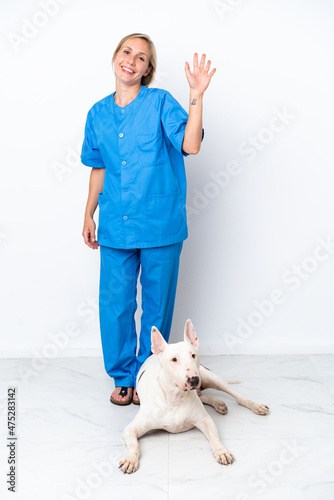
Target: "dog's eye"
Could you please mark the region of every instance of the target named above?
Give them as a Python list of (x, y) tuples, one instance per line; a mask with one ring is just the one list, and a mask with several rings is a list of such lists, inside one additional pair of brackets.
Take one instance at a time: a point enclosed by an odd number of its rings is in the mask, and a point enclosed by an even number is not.
[(173, 362), (177, 362), (177, 358), (174, 357), (172, 360)]
[(192, 358), (194, 358), (195, 360), (196, 356), (195, 354), (194, 354), (192, 354)]

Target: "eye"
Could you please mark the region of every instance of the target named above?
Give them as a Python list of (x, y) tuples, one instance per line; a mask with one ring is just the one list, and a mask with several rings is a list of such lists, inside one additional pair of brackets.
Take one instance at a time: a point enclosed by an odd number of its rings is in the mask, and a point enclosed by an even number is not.
[(129, 51), (128, 50), (124, 50), (125, 55), (126, 54), (129, 54)]
[(195, 360), (196, 356), (195, 354), (194, 354), (192, 354), (192, 358), (194, 358)]
[(139, 59), (142, 61), (144, 61), (144, 58), (140, 56)]
[(173, 362), (177, 362), (177, 358), (174, 357), (172, 360)]

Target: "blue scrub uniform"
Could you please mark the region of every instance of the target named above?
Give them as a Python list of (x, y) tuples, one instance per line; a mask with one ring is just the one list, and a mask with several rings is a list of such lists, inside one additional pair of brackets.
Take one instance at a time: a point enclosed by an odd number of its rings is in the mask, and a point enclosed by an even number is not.
[[(186, 181), (182, 145), (188, 115), (175, 99), (165, 90), (141, 86), (137, 97), (125, 107), (119, 107), (114, 100), (114, 93), (97, 102), (88, 112), (81, 158), (82, 164), (96, 168), (105, 168), (104, 189), (99, 195), (99, 219), (97, 239), (100, 246), (101, 266), (99, 302), (101, 338), (106, 371), (115, 381), (115, 386), (135, 386), (136, 377), (141, 365), (151, 353), (150, 329), (154, 324), (162, 333), (168, 343), (174, 306), (180, 254), (183, 240), (187, 238), (186, 201)], [(139, 270), (141, 268), (142, 302), (143, 313), (141, 320), (140, 349), (136, 357), (137, 340), (134, 319), (136, 307), (136, 287)]]

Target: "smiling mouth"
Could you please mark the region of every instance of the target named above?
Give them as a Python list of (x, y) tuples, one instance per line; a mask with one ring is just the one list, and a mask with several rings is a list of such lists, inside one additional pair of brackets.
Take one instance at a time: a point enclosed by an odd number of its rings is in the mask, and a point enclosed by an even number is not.
[(121, 68), (123, 71), (124, 72), (128, 74), (132, 74), (135, 72), (131, 70), (130, 69), (125, 67), (121, 67)]

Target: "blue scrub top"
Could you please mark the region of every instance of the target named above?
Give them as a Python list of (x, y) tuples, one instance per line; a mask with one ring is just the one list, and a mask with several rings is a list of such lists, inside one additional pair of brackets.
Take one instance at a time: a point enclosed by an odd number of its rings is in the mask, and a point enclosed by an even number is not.
[(99, 195), (99, 220), (97, 238), (99, 245), (124, 249), (157, 247), (177, 243), (187, 238), (186, 199), (186, 177), (183, 157), (188, 155), (181, 149), (188, 115), (176, 100), (165, 90), (141, 86), (139, 93), (134, 100), (124, 107), (119, 107), (114, 100), (115, 92), (94, 104), (88, 112), (80, 161), (86, 166), (106, 169), (103, 190)]

